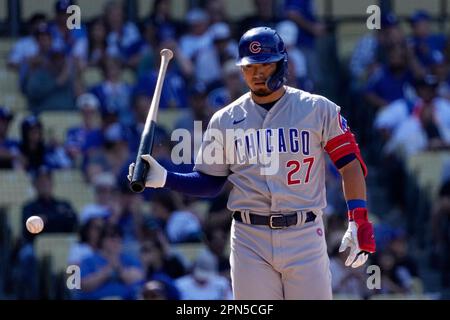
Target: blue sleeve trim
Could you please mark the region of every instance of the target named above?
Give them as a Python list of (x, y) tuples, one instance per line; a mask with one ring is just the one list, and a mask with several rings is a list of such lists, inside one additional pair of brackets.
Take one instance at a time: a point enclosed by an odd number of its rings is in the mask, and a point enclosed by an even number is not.
[(353, 153), (351, 153), (339, 159), (335, 162), (336, 167), (339, 169), (340, 169), (355, 159), (356, 159), (356, 155)]
[(348, 210), (353, 210), (357, 208), (366, 208), (366, 201), (362, 199), (351, 199), (353, 200), (348, 200), (347, 203)]
[(227, 180), (227, 176), (214, 176), (206, 174), (196, 171), (188, 173), (181, 173), (167, 171), (166, 183), (164, 187), (166, 187), (174, 191), (177, 191), (187, 195), (201, 197), (213, 197), (217, 196), (222, 189), (224, 185)]

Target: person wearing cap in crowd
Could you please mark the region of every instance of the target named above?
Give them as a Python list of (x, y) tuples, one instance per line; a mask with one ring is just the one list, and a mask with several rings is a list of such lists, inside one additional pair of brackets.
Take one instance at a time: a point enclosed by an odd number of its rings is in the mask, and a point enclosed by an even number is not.
[(25, 62), (23, 73), (24, 78), (28, 73), (41, 66), (49, 63), (50, 54), (53, 48), (53, 42), (50, 31), (49, 24), (45, 21), (40, 20), (36, 24), (33, 30), (33, 36), (36, 42), (37, 49), (32, 56), (31, 54)]
[(432, 61), (432, 51), (438, 51), (443, 52), (446, 45), (446, 37), (442, 34), (433, 34), (431, 31), (431, 25), (432, 19), (430, 15), (427, 11), (421, 9), (414, 12), (409, 19), (410, 25), (412, 30), (412, 34), (408, 40), (413, 49), (415, 54), (424, 67), (428, 67)]
[(124, 9), (125, 1), (119, 1), (113, 0), (107, 2), (104, 8), (104, 15), (108, 34), (107, 35), (107, 50), (109, 54), (120, 60), (123, 64), (128, 66), (129, 60), (137, 51), (139, 48), (139, 43), (141, 42), (141, 38), (139, 30), (133, 21), (127, 21)]
[(30, 115), (23, 120), (21, 124), (21, 139), (19, 147), (22, 161), (26, 170), (31, 171), (35, 170), (44, 165), (54, 169), (58, 169), (71, 167), (72, 165), (70, 158), (68, 157), (63, 148), (57, 145), (51, 145), (46, 143), (44, 139), (44, 128), (38, 117)]
[(381, 56), (386, 47), (394, 44), (393, 42), (400, 42), (404, 40), (404, 36), (399, 24), (397, 16), (393, 12), (388, 12), (381, 15), (380, 24), (380, 29), (376, 29), (359, 39), (353, 50), (350, 61), (349, 68), (352, 76), (355, 81), (360, 81), (363, 83), (368, 79), (376, 68), (377, 64), (381, 62), (385, 62)]
[(21, 167), (19, 145), (17, 141), (8, 138), (8, 132), (9, 126), (13, 118), (13, 115), (9, 109), (5, 107), (0, 105), (0, 169), (6, 169), (19, 168)]
[(387, 50), (387, 63), (382, 65), (376, 72), (374, 72), (367, 82), (364, 92), (367, 102), (376, 110), (380, 109), (393, 101), (407, 97), (408, 91), (412, 91), (412, 85), (415, 75), (415, 71), (411, 63), (412, 61), (409, 59), (408, 50), (405, 43), (397, 45), (391, 46)]
[(72, 245), (69, 250), (67, 261), (68, 265), (80, 265), (81, 261), (88, 257), (92, 256), (94, 252), (99, 249), (98, 244), (101, 231), (105, 224), (109, 215), (108, 211), (100, 206), (92, 205), (84, 208), (81, 214), (80, 221), (80, 225), (78, 231), (79, 240)]
[(76, 231), (78, 224), (78, 217), (70, 202), (64, 199), (59, 199), (54, 196), (53, 187), (52, 170), (48, 167), (42, 166), (32, 173), (33, 186), (36, 194), (35, 198), (24, 205), (22, 213), (22, 223), (23, 229), (22, 233), (23, 239), (27, 242), (33, 242), (33, 241), (37, 235), (32, 234), (26, 229), (25, 224), (26, 220), (30, 217), (36, 215), (40, 216), (44, 222), (44, 229), (41, 234), (44, 233), (70, 233)]
[(416, 88), (419, 99), (413, 106), (409, 116), (397, 127), (386, 146), (386, 153), (395, 153), (401, 156), (410, 156), (426, 149), (438, 149), (447, 148), (450, 144), (450, 101), (437, 97), (437, 91), (438, 81), (436, 77), (432, 75), (428, 75), (416, 81)]
[(77, 294), (77, 299), (88, 300), (93, 300), (113, 298), (124, 299), (136, 299), (144, 280), (144, 272), (141, 264), (137, 257), (131, 255), (123, 250), (123, 238), (120, 229), (116, 226), (110, 224), (106, 224), (101, 231), (98, 243), (98, 249), (93, 254), (82, 261), (80, 266), (81, 276), (81, 289)]
[(111, 222), (116, 223), (118, 217), (120, 213), (120, 204), (118, 199), (117, 178), (110, 172), (100, 172), (94, 175), (93, 176), (91, 182), (94, 192), (94, 202), (85, 205), (82, 210), (81, 215), (81, 220), (84, 221), (88, 220), (92, 215), (107, 218)]
[(57, 0), (54, 5), (54, 13), (55, 15), (54, 20), (49, 23), (49, 27), (53, 42), (53, 47), (60, 51), (65, 55), (73, 57), (78, 59), (85, 60), (87, 56), (87, 33), (84, 25), (77, 26), (76, 28), (68, 28), (67, 24), (72, 13), (71, 11), (68, 12), (69, 7), (76, 4), (74, 0)]
[[(22, 210), (21, 222), (22, 228), (22, 232), (18, 254), (17, 265), (14, 266), (13, 279), (19, 284), (18, 295), (18, 299), (35, 299), (39, 298), (39, 286), (38, 284), (39, 278), (35, 276), (39, 272), (34, 247), (34, 239), (42, 234), (49, 233), (72, 233), (77, 230), (78, 222), (78, 217), (70, 202), (65, 199), (59, 199), (54, 196), (52, 173), (49, 167), (43, 166), (32, 172), (32, 179), (35, 192), (35, 198), (25, 203)], [(26, 220), (32, 216), (37, 216), (41, 217), (44, 223), (44, 228), (42, 232), (38, 234), (31, 234), (26, 228)]]
[(89, 91), (95, 95), (99, 100), (102, 113), (112, 110), (118, 113), (120, 123), (127, 125), (131, 124), (133, 120), (132, 115), (129, 111), (130, 107), (131, 88), (129, 84), (122, 79), (123, 67), (121, 60), (113, 56), (108, 56), (101, 64), (101, 68), (103, 76), (103, 81), (93, 86)]
[(77, 98), (76, 105), (81, 114), (82, 122), (79, 126), (72, 127), (67, 130), (65, 147), (70, 157), (78, 164), (81, 156), (86, 157), (88, 154), (100, 149), (103, 143), (103, 137), (100, 125), (100, 104), (96, 96), (91, 93), (84, 93)]
[(231, 40), (231, 31), (229, 25), (224, 22), (219, 22), (209, 27), (208, 32), (213, 43), (199, 51), (195, 60), (195, 75), (197, 80), (205, 84), (209, 87), (217, 87), (221, 82), (223, 74), (223, 67), (226, 61), (232, 59), (236, 59), (237, 46), (235, 42)]
[(186, 57), (190, 59), (194, 62), (198, 53), (202, 50), (206, 48), (211, 43), (211, 39), (209, 33), (208, 34), (209, 18), (207, 12), (202, 9), (198, 8), (193, 8), (188, 12), (186, 16), (186, 20), (188, 25), (189, 31), (183, 35), (181, 37), (179, 41), (181, 50)]
[(198, 256), (194, 264), (192, 273), (177, 279), (175, 283), (181, 295), (181, 300), (228, 300), (232, 299), (231, 286), (229, 281), (225, 277), (218, 275), (218, 267), (216, 259), (211, 253), (204, 251), (204, 253)]
[(46, 18), (45, 14), (39, 12), (32, 15), (27, 22), (27, 28), (28, 34), (23, 37), (19, 38), (15, 43), (9, 52), (8, 59), (7, 63), (9, 68), (19, 71), (21, 73), (23, 73), (23, 68), (29, 58), (34, 56), (38, 54), (39, 50), (39, 46), (36, 37), (36, 32), (39, 25), (46, 22)]

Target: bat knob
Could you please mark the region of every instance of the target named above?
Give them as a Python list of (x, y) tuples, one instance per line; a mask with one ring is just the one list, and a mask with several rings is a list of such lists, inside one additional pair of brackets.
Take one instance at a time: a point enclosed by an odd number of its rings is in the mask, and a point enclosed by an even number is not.
[(173, 54), (172, 50), (166, 48), (161, 50), (160, 54), (162, 57), (166, 57), (168, 60), (172, 59), (174, 54)]

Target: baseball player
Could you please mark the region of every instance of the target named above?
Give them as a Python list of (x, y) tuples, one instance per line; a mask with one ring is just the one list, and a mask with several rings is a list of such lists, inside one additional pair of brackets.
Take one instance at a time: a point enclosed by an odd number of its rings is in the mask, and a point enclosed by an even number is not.
[[(233, 188), (229, 196), (228, 207), (232, 212), (233, 221), (231, 229), (231, 253), (230, 258), (233, 293), (235, 299), (332, 299), (331, 278), (325, 238), (323, 232), (322, 209), (326, 206), (325, 187), (325, 158), (326, 152), (342, 174), (344, 196), (347, 200), (349, 226), (341, 242), (340, 252), (350, 249), (345, 265), (355, 268), (365, 264), (369, 253), (376, 252), (373, 228), (367, 214), (365, 177), (367, 170), (354, 136), (340, 113), (340, 107), (322, 96), (316, 95), (284, 85), (288, 58), (283, 41), (276, 31), (267, 27), (258, 27), (247, 31), (240, 39), (238, 64), (250, 91), (213, 115), (209, 123), (191, 173), (168, 172), (150, 155), (141, 156), (151, 165), (145, 186), (155, 188), (165, 187), (194, 196), (214, 196), (220, 191), (227, 179), (232, 183)], [(131, 164), (129, 170), (131, 178), (135, 164)]]

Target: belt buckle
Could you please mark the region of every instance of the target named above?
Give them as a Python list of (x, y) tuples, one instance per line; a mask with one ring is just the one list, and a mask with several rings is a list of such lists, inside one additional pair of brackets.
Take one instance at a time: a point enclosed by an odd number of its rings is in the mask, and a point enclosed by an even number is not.
[(273, 214), (275, 215), (270, 215), (269, 220), (269, 227), (272, 229), (282, 229), (285, 227), (283, 226), (279, 226), (281, 227), (275, 226), (273, 224), (273, 218), (279, 218), (279, 217), (283, 218), (284, 216), (281, 214)]

